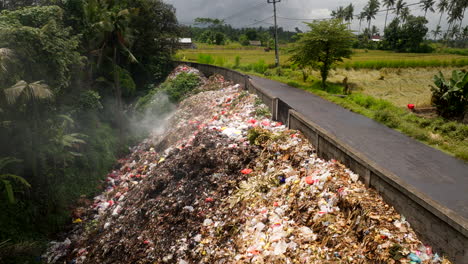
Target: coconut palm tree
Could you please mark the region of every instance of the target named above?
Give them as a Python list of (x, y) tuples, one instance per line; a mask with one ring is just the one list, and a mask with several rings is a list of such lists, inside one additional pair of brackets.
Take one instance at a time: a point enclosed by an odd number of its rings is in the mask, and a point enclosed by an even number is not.
[(424, 17), (426, 18), (427, 12), (428, 11), (435, 12), (434, 8), (433, 7), (435, 3), (435, 0), (422, 0), (420, 6), (425, 13)]
[(386, 13), (384, 27), (384, 32), (385, 32), (387, 20), (389, 9), (393, 8), (395, 4), (395, 0), (383, 0), (383, 5), (387, 8)]
[(370, 33), (371, 21), (373, 19), (375, 19), (375, 16), (379, 10), (380, 4), (378, 0), (369, 0), (369, 1), (364, 9), (364, 11), (366, 14), (366, 19), (368, 22), (368, 30)]
[(358, 16), (359, 22), (359, 32), (361, 32), (361, 25), (362, 21), (366, 18), (366, 14), (363, 10)]
[(431, 31), (434, 37), (434, 40), (437, 40), (438, 35), (441, 33), (441, 26), (439, 25), (437, 25), (435, 29)]
[(344, 20), (347, 21), (348, 25), (348, 29), (350, 29), (351, 23), (353, 19), (354, 15), (353, 16), (354, 11), (354, 7), (352, 3), (350, 3), (344, 10)]
[(331, 16), (332, 17), (336, 19), (338, 19), (342, 21), (345, 19), (345, 8), (342, 7), (344, 6), (339, 6), (337, 9), (332, 11)]
[(401, 11), (406, 7), (407, 3), (402, 0), (397, 0), (396, 4), (395, 5), (395, 11), (394, 11), (396, 15), (397, 18), (400, 18)]
[(402, 23), (405, 23), (410, 15), (411, 15), (411, 11), (410, 11), (409, 7), (405, 6), (407, 7), (404, 7), (401, 11), (401, 15), (400, 13)]
[(440, 0), (440, 1), (437, 5), (437, 9), (440, 13), (440, 15), (438, 23), (436, 28), (438, 28), (440, 32), (440, 30), (440, 25), (442, 17), (445, 11), (447, 11), (447, 9), (449, 5), (449, 0)]

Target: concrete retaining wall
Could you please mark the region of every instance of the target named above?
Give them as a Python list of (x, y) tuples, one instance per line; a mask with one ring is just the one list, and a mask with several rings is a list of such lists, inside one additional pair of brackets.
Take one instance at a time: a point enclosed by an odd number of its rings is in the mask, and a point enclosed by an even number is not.
[(256, 86), (247, 75), (225, 68), (209, 65), (181, 62), (175, 62), (178, 64), (183, 63), (198, 69), (207, 76), (217, 73), (222, 75), (227, 79), (240, 84), (252, 93), (256, 94), (271, 110), (273, 119), (287, 124), (289, 128), (301, 131), (316, 149), (319, 156), (325, 159), (334, 159), (338, 160), (360, 176), (361, 180), (368, 186), (374, 188), (381, 194), (385, 201), (394, 206), (401, 214), (405, 215), (415, 231), (425, 243), (432, 245), (435, 251), (445, 253), (454, 263), (468, 264), (468, 227), (465, 219), (457, 215), (453, 215), (450, 210), (436, 203), (429, 197), (419, 192), (411, 186), (400, 180), (400, 178), (367, 159), (363, 154), (356, 151), (322, 128), (293, 109), (279, 98), (273, 97), (261, 87)]

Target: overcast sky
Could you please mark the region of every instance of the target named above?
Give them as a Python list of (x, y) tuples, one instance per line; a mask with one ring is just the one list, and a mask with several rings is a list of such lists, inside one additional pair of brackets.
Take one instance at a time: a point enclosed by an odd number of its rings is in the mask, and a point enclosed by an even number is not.
[[(179, 23), (192, 24), (195, 17), (226, 18), (226, 23), (230, 24), (236, 27), (250, 26), (255, 27), (261, 26), (268, 27), (273, 24), (273, 8), (272, 4), (266, 4), (267, 0), (233, 0), (229, 1), (225, 0), (163, 0), (175, 7)], [(306, 29), (301, 19), (317, 19), (330, 17), (330, 12), (340, 6), (345, 6), (352, 2), (350, 0), (282, 0), (277, 4), (278, 20), (278, 25), (291, 31), (296, 27)], [(439, 14), (432, 13), (428, 12), (427, 17), (429, 30), (434, 29), (439, 20)], [(380, 12), (372, 23), (379, 27), (381, 33), (384, 26), (385, 12)], [(368, 0), (352, 0), (355, 10), (355, 15), (360, 13)], [(419, 5), (409, 6), (413, 15), (419, 15), (424, 16), (424, 12), (421, 11)], [(445, 14), (441, 21), (442, 30), (446, 30), (447, 26)], [(357, 30), (359, 26), (357, 19), (352, 24), (352, 29)], [(387, 24), (393, 19), (394, 15), (390, 10)], [(417, 0), (407, 0), (408, 5), (419, 1)], [(362, 27), (368, 25), (363, 20)], [(289, 20), (284, 18), (298, 19), (300, 20)], [(265, 19), (264, 22), (256, 23)]]

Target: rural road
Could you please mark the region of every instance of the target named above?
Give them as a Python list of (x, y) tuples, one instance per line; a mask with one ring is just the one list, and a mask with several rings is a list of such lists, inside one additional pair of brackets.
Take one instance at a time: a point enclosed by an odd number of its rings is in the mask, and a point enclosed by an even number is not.
[(367, 158), (386, 170), (401, 178), (401, 180), (412, 186), (419, 191), (427, 195), (440, 204), (447, 207), (468, 220), (468, 164), (431, 147), (417, 141), (399, 132), (361, 115), (357, 114), (303, 90), (270, 80), (254, 76), (250, 76), (254, 84), (266, 90), (273, 96), (279, 98), (296, 110), (359, 152), (365, 154)]

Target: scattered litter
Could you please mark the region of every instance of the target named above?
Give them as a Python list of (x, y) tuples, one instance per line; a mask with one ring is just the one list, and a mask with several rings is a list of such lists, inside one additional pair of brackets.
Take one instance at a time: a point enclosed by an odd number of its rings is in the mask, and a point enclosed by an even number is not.
[[(199, 93), (181, 102), (166, 131), (155, 134), (131, 149), (131, 154), (119, 161), (118, 166), (106, 176), (105, 190), (93, 199), (92, 205), (79, 208), (80, 216), (73, 219), (75, 223), (64, 242), (52, 242), (43, 260), (49, 263), (300, 263), (450, 263), (420, 241), (405, 218), (384, 202), (380, 195), (359, 181), (359, 176), (335, 160), (328, 161), (318, 158), (313, 148), (299, 132), (287, 129), (283, 124), (256, 115), (256, 102), (257, 97), (241, 90), (240, 86), (226, 81), (219, 74), (204, 80)], [(185, 71), (204, 77), (197, 70), (184, 65), (175, 68), (169, 79)]]

